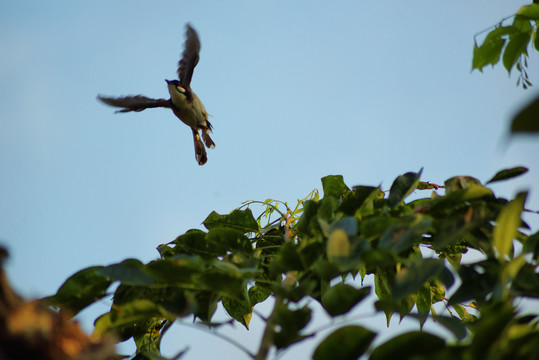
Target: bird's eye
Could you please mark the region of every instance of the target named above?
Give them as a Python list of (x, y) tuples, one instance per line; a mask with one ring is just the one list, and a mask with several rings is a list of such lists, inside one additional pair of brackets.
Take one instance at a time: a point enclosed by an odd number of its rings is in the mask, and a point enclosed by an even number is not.
[(182, 92), (180, 93), (185, 93), (185, 89), (180, 85), (177, 86), (178, 91)]

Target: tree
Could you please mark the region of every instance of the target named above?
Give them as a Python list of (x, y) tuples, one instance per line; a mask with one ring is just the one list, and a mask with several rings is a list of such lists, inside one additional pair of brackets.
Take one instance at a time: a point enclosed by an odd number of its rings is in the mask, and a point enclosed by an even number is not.
[[(240, 347), (253, 359), (266, 359), (272, 348), (282, 351), (313, 335), (304, 330), (315, 307), (319, 305), (334, 319), (346, 314), (371, 293), (377, 295), (376, 309), (386, 314), (388, 325), (393, 314), (417, 319), (419, 331), (408, 332), (374, 348), (369, 346), (377, 334), (359, 325), (346, 325), (337, 329), (319, 344), (312, 355), (314, 359), (355, 358), (368, 353), (372, 359), (409, 358), (460, 358), (533, 359), (539, 352), (538, 336), (537, 315), (519, 315), (517, 304), (524, 297), (539, 298), (539, 276), (536, 271), (539, 252), (539, 233), (528, 234), (530, 229), (522, 219), (527, 193), (519, 193), (512, 201), (498, 197), (485, 185), (519, 176), (528, 170), (522, 167), (500, 171), (484, 185), (476, 178), (459, 176), (447, 180), (443, 186), (420, 181), (421, 172), (410, 172), (396, 178), (388, 192), (372, 186), (347, 187), (341, 175), (322, 178), (323, 198), (315, 190), (292, 210), (284, 203), (269, 199), (261, 203), (266, 210), (255, 219), (250, 207), (260, 202), (252, 201), (226, 215), (212, 213), (203, 221), (206, 231), (191, 229), (169, 243), (157, 246), (161, 258), (145, 264), (133, 259), (106, 266), (91, 267), (80, 271), (66, 281), (55, 295), (43, 300), (72, 314), (108, 295), (107, 289), (114, 283), (118, 283), (111, 309), (96, 320), (94, 336), (115, 335), (120, 342), (132, 338), (137, 346), (137, 358), (160, 359), (159, 345), (168, 328), (177, 320), (195, 318), (201, 327), (217, 327), (222, 324), (212, 323), (212, 317), (219, 302), (233, 320), (248, 328), (257, 305), (271, 297), (274, 304), (256, 354)], [(449, 343), (440, 337), (420, 331), (428, 317), (452, 332), (457, 342)], [(483, 253), (483, 259), (470, 264), (461, 264), (461, 258), (471, 248)], [(374, 275), (374, 290), (352, 280), (362, 279), (368, 274)], [(433, 191), (428, 197), (406, 201), (414, 191)], [(433, 304), (442, 302), (448, 311), (438, 314), (434, 312)], [(455, 289), (453, 295), (446, 298), (446, 291)], [(455, 278), (461, 279), (461, 286), (455, 286)]]

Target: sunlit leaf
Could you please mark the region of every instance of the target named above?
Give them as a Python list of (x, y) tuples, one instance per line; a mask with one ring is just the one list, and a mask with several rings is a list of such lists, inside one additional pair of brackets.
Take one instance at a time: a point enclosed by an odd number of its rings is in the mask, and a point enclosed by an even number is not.
[(531, 33), (519, 33), (511, 36), (507, 45), (504, 51), (503, 58), (503, 64), (509, 73), (521, 55), (527, 55), (526, 50), (531, 37)]
[(512, 246), (512, 242), (517, 233), (517, 230), (521, 223), (520, 215), (523, 210), (525, 201), (528, 193), (519, 193), (514, 200), (510, 201), (501, 211), (496, 221), (497, 225), (494, 229), (493, 236), (493, 242), (496, 249), (497, 249), (500, 261), (507, 255), (511, 256)]
[(332, 175), (321, 178), (324, 193), (324, 197), (329, 196), (336, 198), (340, 198), (346, 190), (349, 190), (344, 181), (342, 175)]

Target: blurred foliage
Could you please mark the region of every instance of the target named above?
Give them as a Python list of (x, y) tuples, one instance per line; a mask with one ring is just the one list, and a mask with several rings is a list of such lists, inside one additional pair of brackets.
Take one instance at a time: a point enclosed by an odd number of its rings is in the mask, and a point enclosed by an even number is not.
[[(161, 359), (159, 343), (172, 323), (195, 319), (197, 327), (218, 329), (220, 325), (211, 321), (219, 303), (233, 321), (248, 329), (256, 306), (270, 298), (274, 306), (268, 318), (258, 351), (254, 353), (238, 345), (252, 359), (266, 359), (274, 348), (280, 352), (314, 335), (308, 328), (314, 310), (319, 306), (334, 320), (333, 331), (320, 342), (313, 354), (313, 359), (370, 357), (374, 359), (414, 358), (445, 359), (453, 358), (534, 359), (539, 353), (539, 338), (538, 314), (521, 315), (517, 307), (523, 298), (539, 298), (539, 276), (537, 270), (539, 250), (539, 233), (533, 234), (521, 217), (525, 209), (526, 193), (520, 193), (512, 200), (496, 197), (492, 190), (473, 177), (460, 176), (449, 179), (442, 186), (420, 181), (421, 171), (407, 173), (396, 178), (388, 192), (372, 186), (347, 187), (341, 175), (322, 178), (323, 198), (315, 190), (291, 209), (287, 203), (274, 200), (250, 201), (228, 214), (211, 213), (203, 223), (206, 230), (190, 230), (168, 243), (157, 246), (161, 258), (145, 264), (135, 259), (128, 259), (120, 263), (83, 269), (66, 280), (55, 295), (42, 301), (74, 315), (87, 306), (109, 295), (109, 289), (115, 288), (111, 309), (96, 320), (93, 337), (98, 339), (111, 335), (122, 341), (133, 338), (137, 347), (136, 359)], [(377, 296), (371, 315), (384, 312), (388, 325), (395, 315), (417, 319), (418, 331), (405, 333), (377, 346), (371, 345), (378, 333), (358, 325), (338, 325), (340, 321), (368, 296)], [(454, 338), (449, 341), (420, 330), (428, 318), (451, 332)], [(488, 183), (503, 181), (522, 175), (527, 169), (520, 167), (499, 171)], [(461, 263), (461, 257), (470, 249), (476, 249), (482, 256), (471, 263)], [(374, 289), (362, 285), (365, 276), (374, 276)], [(430, 192), (428, 197), (417, 197), (420, 188)], [(260, 216), (253, 216), (252, 208), (262, 209)], [(438, 315), (434, 310), (434, 304), (442, 305)]]
[[(0, 247), (0, 360), (18, 360), (22, 359), (43, 360), (118, 360), (124, 357), (116, 355), (114, 347), (116, 340), (111, 336), (104, 336), (99, 339), (90, 339), (81, 329), (76, 322), (70, 320), (64, 312), (57, 313), (35, 300), (28, 301), (19, 296), (11, 287), (3, 268), (4, 262), (9, 254), (5, 248)], [(93, 279), (87, 279), (83, 282), (93, 283)], [(81, 296), (85, 297), (84, 292)]]

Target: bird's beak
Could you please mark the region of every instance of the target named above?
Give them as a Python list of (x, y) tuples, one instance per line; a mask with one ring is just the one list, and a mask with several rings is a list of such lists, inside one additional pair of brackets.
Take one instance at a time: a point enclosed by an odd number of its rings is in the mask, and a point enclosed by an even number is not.
[(165, 79), (166, 83), (169, 84), (170, 82), (170, 81)]

